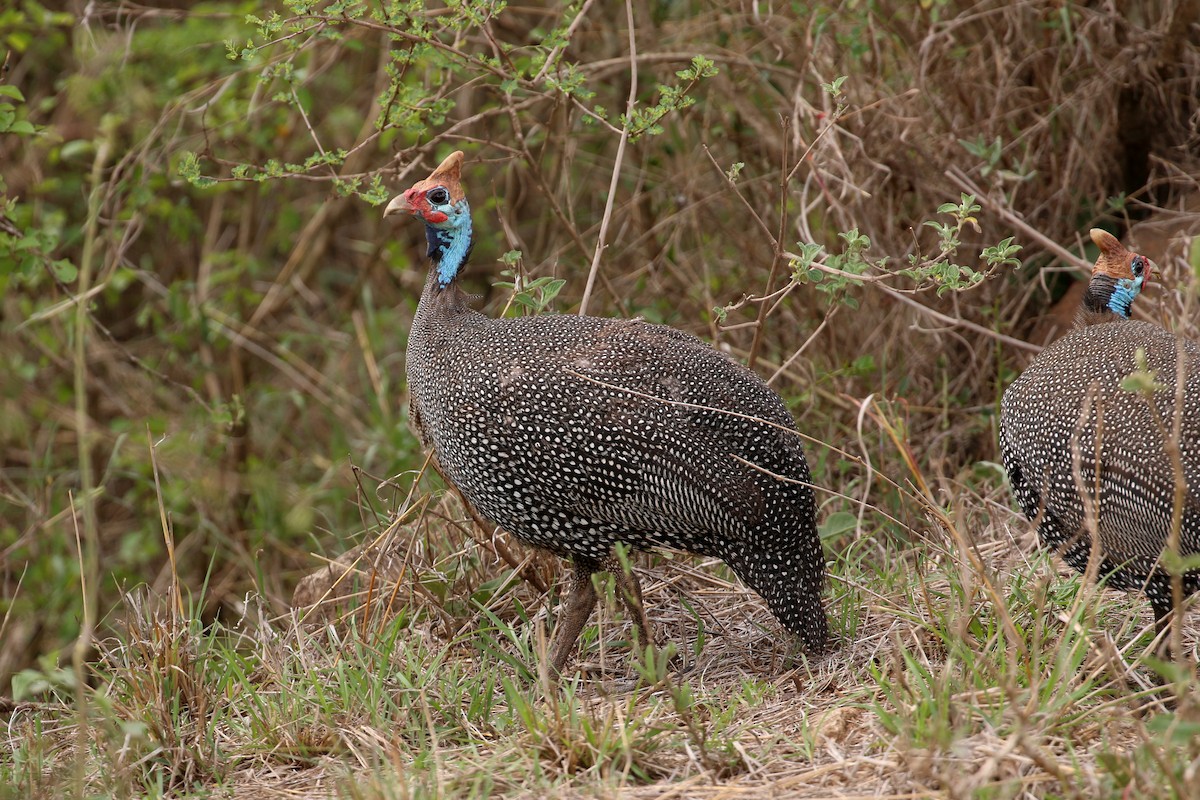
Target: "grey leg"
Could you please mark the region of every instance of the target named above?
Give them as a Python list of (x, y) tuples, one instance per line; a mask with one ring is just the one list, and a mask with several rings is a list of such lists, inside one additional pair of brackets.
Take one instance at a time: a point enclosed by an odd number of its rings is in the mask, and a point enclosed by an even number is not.
[(1165, 660), (1171, 660), (1173, 656), (1171, 644), (1170, 624), (1174, 609), (1169, 581), (1170, 580), (1160, 581), (1158, 593), (1147, 593), (1155, 618), (1155, 626), (1156, 634), (1161, 637), (1157, 655)]
[(550, 663), (555, 673), (561, 673), (597, 600), (597, 595), (592, 579), (592, 573), (603, 570), (599, 563), (591, 559), (575, 558), (574, 563), (574, 571), (571, 581), (571, 589), (563, 608), (559, 613), (550, 653)]

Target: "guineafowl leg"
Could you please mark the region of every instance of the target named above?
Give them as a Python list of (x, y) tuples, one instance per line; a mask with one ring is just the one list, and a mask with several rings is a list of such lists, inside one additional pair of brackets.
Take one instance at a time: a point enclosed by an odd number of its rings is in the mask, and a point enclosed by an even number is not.
[(1155, 617), (1155, 631), (1160, 640), (1157, 654), (1164, 659), (1172, 659), (1170, 625), (1173, 609), (1173, 604), (1171, 600), (1171, 590), (1169, 580), (1158, 583), (1158, 591), (1149, 591), (1147, 595)]
[(597, 595), (592, 579), (593, 573), (604, 570), (603, 565), (591, 558), (575, 557), (570, 591), (563, 608), (559, 614), (550, 654), (550, 662), (554, 672), (561, 673), (590, 614), (597, 600)]
[(613, 575), (617, 592), (638, 631), (639, 643), (641, 647), (657, 645), (651, 633), (649, 621), (645, 612), (642, 593), (639, 580), (633, 572), (631, 566), (627, 571), (622, 565), (619, 559), (611, 557), (604, 562), (604, 568)]

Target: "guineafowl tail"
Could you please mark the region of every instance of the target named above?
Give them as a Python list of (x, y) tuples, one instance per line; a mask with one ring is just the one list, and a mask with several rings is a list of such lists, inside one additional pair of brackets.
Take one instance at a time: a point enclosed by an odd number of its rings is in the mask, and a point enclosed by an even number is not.
[(826, 613), (821, 600), (825, 570), (819, 542), (814, 542), (816, 547), (781, 553), (766, 549), (741, 548), (724, 559), (739, 578), (762, 597), (778, 620), (790, 631), (800, 637), (807, 652), (815, 656), (826, 648), (828, 636)]

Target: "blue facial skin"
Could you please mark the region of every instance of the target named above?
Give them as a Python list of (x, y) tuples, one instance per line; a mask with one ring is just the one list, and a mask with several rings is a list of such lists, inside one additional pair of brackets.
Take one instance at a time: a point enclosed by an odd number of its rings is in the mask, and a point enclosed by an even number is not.
[[(472, 225), (469, 205), (464, 198), (456, 202), (448, 202), (440, 204), (428, 203), (432, 214), (426, 216), (426, 230), (429, 247), (428, 255), (436, 264), (439, 287), (445, 288), (453, 281), (469, 256), (472, 244)], [(428, 216), (440, 215), (446, 218), (440, 222), (429, 222)]]

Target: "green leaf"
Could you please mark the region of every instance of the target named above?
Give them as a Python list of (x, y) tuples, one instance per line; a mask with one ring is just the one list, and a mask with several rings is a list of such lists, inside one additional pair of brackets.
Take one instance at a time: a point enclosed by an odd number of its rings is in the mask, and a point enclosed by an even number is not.
[(1184, 720), (1173, 714), (1163, 714), (1150, 719), (1147, 725), (1148, 730), (1158, 734), (1166, 734), (1173, 742), (1182, 743), (1194, 741), (1200, 734), (1200, 722)]
[(827, 540), (855, 530), (858, 524), (857, 516), (853, 513), (845, 511), (838, 511), (830, 515), (824, 522), (819, 525), (819, 535), (822, 540)]
[(92, 155), (95, 149), (95, 145), (93, 141), (88, 139), (75, 139), (64, 143), (59, 150), (59, 156), (64, 161), (68, 161), (81, 160)]
[(1156, 380), (1157, 375), (1155, 371), (1146, 371), (1136, 370), (1122, 379), (1120, 386), (1123, 391), (1134, 393), (1142, 393), (1155, 392), (1164, 390), (1165, 386)]
[(57, 279), (63, 283), (70, 283), (76, 281), (78, 274), (78, 269), (69, 259), (60, 259), (50, 263), (51, 269)]
[(73, 688), (75, 684), (75, 678), (74, 673), (65, 669), (56, 668), (45, 671), (30, 669), (22, 670), (12, 677), (12, 691), (13, 699), (19, 701), (40, 695), (56, 688)]

